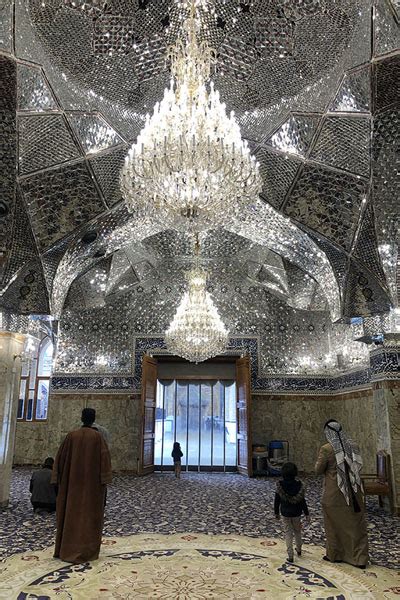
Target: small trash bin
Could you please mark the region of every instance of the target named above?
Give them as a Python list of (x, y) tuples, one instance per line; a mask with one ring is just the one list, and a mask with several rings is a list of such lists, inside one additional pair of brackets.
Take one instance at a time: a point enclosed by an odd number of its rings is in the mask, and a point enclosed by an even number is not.
[(253, 450), (252, 454), (253, 462), (253, 468), (254, 474), (265, 475), (268, 471), (268, 463), (267, 465), (268, 457), (268, 452), (267, 447), (259, 444), (257, 445), (253, 445)]
[(268, 443), (268, 471), (270, 475), (274, 475), (276, 476), (281, 474), (281, 468), (283, 464), (289, 460), (289, 445), (288, 441), (282, 440), (274, 440)]

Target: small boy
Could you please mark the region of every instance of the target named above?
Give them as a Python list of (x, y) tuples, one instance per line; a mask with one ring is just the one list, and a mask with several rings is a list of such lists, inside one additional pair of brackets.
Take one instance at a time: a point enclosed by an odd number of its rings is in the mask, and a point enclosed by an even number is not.
[(182, 454), (180, 443), (178, 442), (174, 442), (173, 449), (171, 455), (173, 459), (174, 465), (175, 476), (176, 478), (180, 478), (181, 470), (181, 459), (183, 456), (183, 452)]
[(282, 517), (289, 562), (293, 562), (293, 535), (295, 540), (297, 556), (301, 556), (302, 543), (301, 528), (301, 516), (304, 511), (307, 521), (309, 521), (309, 513), (305, 498), (305, 486), (300, 480), (296, 478), (298, 473), (297, 467), (294, 463), (288, 462), (282, 465), (282, 479), (278, 481), (275, 496), (274, 509), (275, 515), (278, 520)]

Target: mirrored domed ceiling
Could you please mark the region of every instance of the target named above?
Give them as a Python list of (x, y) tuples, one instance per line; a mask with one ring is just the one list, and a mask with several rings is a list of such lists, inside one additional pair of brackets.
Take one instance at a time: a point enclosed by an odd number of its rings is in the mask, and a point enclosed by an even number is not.
[[(232, 220), (228, 214), (221, 230), (208, 232), (202, 242), (202, 261), (208, 266), (210, 286), (265, 294), (291, 309), (326, 314), (330, 322), (355, 317), (376, 318), (398, 305), (398, 275), (399, 183), (396, 157), (399, 135), (399, 31), (397, 3), (390, 0), (207, 0), (201, 33), (218, 52), (213, 80), (229, 110), (235, 111), (243, 135), (259, 162), (264, 185), (260, 199), (241, 219)], [(127, 211), (120, 193), (119, 173), (130, 144), (135, 141), (147, 114), (161, 97), (170, 77), (165, 48), (177, 38), (185, 13), (184, 3), (177, 0), (17, 0), (0, 7), (0, 75), (9, 93), (2, 106), (1, 133), (4, 173), (0, 211), (0, 305), (8, 313), (63, 315), (63, 310), (98, 309), (139, 290), (163, 296), (170, 287), (171, 306), (179, 300), (181, 275), (191, 260), (191, 242), (183, 236), (138, 219)], [(100, 287), (91, 291), (93, 277)]]

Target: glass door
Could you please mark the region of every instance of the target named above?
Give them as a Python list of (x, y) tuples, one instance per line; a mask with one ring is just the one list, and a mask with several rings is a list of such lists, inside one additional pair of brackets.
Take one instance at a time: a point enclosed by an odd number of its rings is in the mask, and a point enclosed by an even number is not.
[(169, 470), (173, 468), (171, 453), (173, 444), (176, 440), (180, 443), (183, 454), (182, 470), (208, 470), (228, 471), (236, 470), (237, 461), (236, 388), (235, 382), (231, 380), (161, 380), (157, 384), (155, 436), (155, 468), (161, 470)]

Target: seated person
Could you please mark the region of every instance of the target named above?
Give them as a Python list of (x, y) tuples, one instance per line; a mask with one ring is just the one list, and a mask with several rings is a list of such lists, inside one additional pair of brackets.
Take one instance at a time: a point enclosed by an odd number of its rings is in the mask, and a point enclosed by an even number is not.
[(46, 512), (54, 512), (56, 509), (56, 487), (50, 483), (54, 461), (52, 457), (47, 457), (41, 469), (33, 472), (30, 482), (31, 502), (35, 512), (39, 513)]

